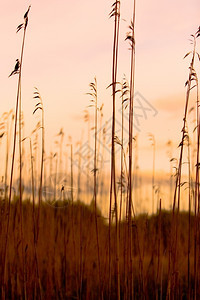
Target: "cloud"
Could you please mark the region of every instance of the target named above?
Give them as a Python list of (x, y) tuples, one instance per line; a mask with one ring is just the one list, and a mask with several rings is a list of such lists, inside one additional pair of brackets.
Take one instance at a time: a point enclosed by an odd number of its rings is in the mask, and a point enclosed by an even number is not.
[(173, 95), (161, 98), (159, 98), (156, 100), (154, 102), (155, 107), (160, 111), (161, 110), (168, 113), (173, 113), (171, 114), (176, 115), (178, 111), (179, 112), (182, 113), (184, 109), (185, 103), (185, 97), (184, 93), (177, 95)]

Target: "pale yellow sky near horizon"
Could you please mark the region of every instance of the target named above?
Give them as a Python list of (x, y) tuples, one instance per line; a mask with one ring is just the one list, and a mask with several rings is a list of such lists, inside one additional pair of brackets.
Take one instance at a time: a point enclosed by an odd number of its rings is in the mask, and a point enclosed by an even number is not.
[[(22, 91), (22, 98), (26, 129), (24, 135), (29, 135), (37, 121), (37, 117), (31, 116), (34, 109), (33, 91), (35, 85), (39, 90), (44, 102), (46, 130), (46, 144), (49, 151), (54, 147), (55, 136), (63, 126), (66, 137), (72, 135), (74, 141), (79, 140), (82, 130), (84, 130), (84, 140), (87, 135), (87, 128), (83, 121), (83, 111), (89, 104), (89, 97), (85, 95), (89, 89), (88, 85), (96, 75), (98, 84), (99, 102), (104, 104), (104, 122), (110, 119), (111, 113), (111, 91), (106, 89), (111, 80), (113, 29), (113, 20), (108, 18), (112, 3), (106, 0), (66, 1), (62, 0), (56, 1), (43, 1), (35, 0), (31, 3), (27, 1), (12, 0), (2, 0), (0, 4), (0, 21), (1, 43), (0, 51), (1, 67), (0, 77), (1, 89), (1, 106), (0, 115), (15, 106), (17, 76), (7, 78), (14, 66), (16, 58), (20, 55), (22, 32), (16, 33), (16, 28), (23, 20), (23, 16), (29, 4), (31, 4), (23, 64)], [(168, 166), (165, 144), (169, 139), (173, 140), (175, 150), (180, 136), (184, 106), (185, 92), (184, 84), (187, 79), (188, 73), (189, 59), (183, 60), (183, 56), (192, 48), (188, 40), (190, 35), (195, 32), (200, 24), (200, 2), (196, 0), (188, 1), (162, 1), (154, 0), (150, 2), (145, 0), (136, 2), (136, 79), (135, 88), (157, 111), (155, 118), (151, 115), (146, 120), (142, 120), (141, 131), (139, 135), (139, 142), (142, 150), (140, 160), (141, 167), (148, 170), (152, 165), (151, 148), (149, 148), (148, 133), (153, 133), (156, 138), (158, 153), (157, 168), (161, 169)], [(121, 1), (121, 18), (118, 81), (122, 81), (124, 72), (129, 78), (129, 68), (130, 54), (128, 43), (124, 41), (132, 15), (133, 1)]]

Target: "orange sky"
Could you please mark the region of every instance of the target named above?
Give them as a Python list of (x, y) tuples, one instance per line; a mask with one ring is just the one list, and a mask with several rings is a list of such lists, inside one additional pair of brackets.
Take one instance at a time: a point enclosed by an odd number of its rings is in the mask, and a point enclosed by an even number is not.
[[(34, 85), (38, 87), (44, 101), (46, 129), (46, 143), (49, 149), (54, 147), (53, 141), (60, 128), (64, 127), (65, 134), (73, 136), (73, 140), (77, 141), (80, 137), (82, 129), (84, 129), (86, 139), (86, 128), (83, 124), (83, 111), (89, 103), (89, 98), (85, 94), (88, 90), (88, 85), (96, 75), (98, 83), (99, 97), (99, 102), (104, 104), (104, 121), (109, 120), (111, 112), (111, 91), (105, 89), (111, 82), (112, 45), (113, 33), (113, 20), (108, 18), (112, 2), (105, 0), (66, 1), (62, 0), (55, 1), (49, 0), (40, 1), (34, 0), (30, 12), (24, 58), (22, 86), (22, 97), (26, 128), (26, 135), (30, 134), (37, 120), (32, 114), (34, 107), (34, 102), (32, 98)], [(183, 57), (190, 48), (188, 39), (190, 34), (195, 32), (200, 24), (199, 12), (200, 8), (200, 2), (195, 0), (160, 1), (156, 0), (150, 1), (137, 1), (136, 10), (136, 89), (158, 112), (155, 117), (150, 117), (142, 122), (139, 142), (142, 149), (140, 163), (143, 169), (151, 167), (151, 151), (143, 149), (149, 145), (148, 132), (154, 133), (157, 142), (160, 159), (157, 163), (157, 168), (161, 169), (167, 166), (166, 150), (163, 146), (170, 139), (175, 140), (175, 148), (181, 130), (184, 105), (184, 84), (187, 79), (189, 60), (183, 61)], [(23, 20), (23, 15), (30, 3), (26, 1), (19, 1), (1, 0), (0, 5), (0, 27), (1, 45), (0, 49), (1, 67), (0, 77), (1, 87), (1, 109), (0, 114), (14, 107), (17, 81), (17, 76), (8, 77), (20, 53), (22, 33), (15, 34), (15, 29)], [(129, 59), (130, 53), (128, 45), (124, 40), (131, 17), (132, 1), (121, 1), (121, 19), (118, 81), (122, 79), (124, 72), (129, 78)]]

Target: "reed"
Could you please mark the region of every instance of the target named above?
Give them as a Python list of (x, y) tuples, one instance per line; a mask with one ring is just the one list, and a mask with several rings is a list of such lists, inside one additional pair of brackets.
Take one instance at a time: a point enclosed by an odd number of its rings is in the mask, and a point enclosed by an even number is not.
[(155, 164), (156, 148), (156, 143), (155, 138), (153, 134), (149, 133), (149, 139), (151, 142), (152, 147), (153, 151), (153, 158), (152, 163), (153, 161), (152, 172), (152, 214), (154, 214), (155, 196)]
[(131, 59), (130, 82), (129, 115), (129, 156), (128, 179), (128, 255), (128, 291), (129, 297), (133, 299), (134, 295), (133, 294), (134, 287), (133, 289), (133, 274), (132, 251), (132, 204), (133, 206), (132, 197), (132, 167), (133, 145), (133, 107), (135, 83), (135, 25), (136, 5), (136, 1), (134, 1), (133, 4), (133, 15), (132, 19), (131, 24), (129, 27), (130, 31), (131, 32), (127, 33), (126, 40), (130, 41), (131, 51)]
[(90, 193), (90, 182), (89, 184), (90, 178), (90, 150), (91, 152), (90, 147), (90, 132), (91, 130), (90, 125), (91, 127), (90, 123), (90, 119), (91, 117), (89, 111), (89, 110), (85, 109), (87, 110), (84, 110), (84, 121), (87, 122), (87, 149), (88, 147), (87, 156), (87, 194), (89, 197)]
[[(15, 116), (14, 132), (13, 139), (13, 149), (11, 167), (10, 183), (9, 190), (8, 208), (7, 217), (6, 233), (5, 246), (3, 264), (3, 280), (2, 289), (3, 299), (6, 298), (6, 292), (5, 288), (6, 282), (6, 266), (7, 252), (9, 232), (10, 218), (11, 201), (12, 193), (12, 188), (13, 176), (15, 157), (16, 142), (17, 130), (17, 125), (18, 111), (19, 113), (19, 126), (21, 126), (20, 117), (21, 119), (21, 109), (18, 107), (21, 107), (21, 85), (22, 69), (23, 59), (25, 40), (28, 22), (28, 16), (30, 8), (30, 6), (29, 5), (28, 9), (24, 15), (24, 23), (20, 24), (17, 28), (17, 32), (19, 32), (22, 28), (23, 30), (23, 36), (21, 49), (20, 62), (18, 59), (17, 61), (14, 69), (9, 76), (13, 75), (18, 74), (18, 81), (16, 101)], [(26, 300), (26, 295), (25, 270), (24, 258), (23, 235), (22, 212), (21, 210), (21, 230), (22, 248), (23, 270), (24, 296)], [(21, 186), (21, 161), (20, 162), (20, 188)], [(22, 208), (22, 198), (20, 195), (20, 205)], [(21, 156), (20, 155), (20, 160), (21, 160)], [(20, 138), (19, 141), (21, 143)], [(20, 194), (21, 196), (21, 191)]]
[[(39, 90), (35, 88), (33, 97), (36, 102), (33, 114), (40, 112), (40, 120), (30, 135), (23, 139), (24, 129), (21, 93), (22, 87), (22, 63), (30, 6), (24, 16), (24, 23), (17, 26), (17, 31), (23, 30), (21, 55), (9, 77), (17, 75), (18, 79), (15, 115), (11, 111), (2, 115), (0, 123), (0, 147), (5, 150), (5, 168), (1, 168), (4, 176), (1, 182), (3, 187), (0, 191), (1, 210), (0, 235), (0, 265), (1, 299), (123, 299), (199, 299), (200, 291), (200, 235), (199, 158), (200, 132), (199, 89), (198, 76), (195, 70), (196, 56), (200, 61), (200, 56), (197, 52), (197, 39), (200, 35), (200, 27), (192, 37), (193, 49), (184, 56), (191, 56), (188, 79), (185, 84), (186, 90), (186, 97), (178, 163), (176, 168), (174, 193), (172, 201), (173, 180), (172, 175), (173, 165), (177, 160), (172, 157), (172, 140), (167, 143), (170, 172), (170, 181), (167, 175), (170, 210), (165, 212), (165, 199), (161, 187), (161, 179), (155, 186), (155, 166), (158, 143), (153, 133), (149, 134), (151, 145), (152, 161), (150, 214), (142, 214), (142, 202), (141, 187), (143, 180), (139, 167), (140, 152), (139, 135), (134, 132), (135, 58), (136, 60), (135, 38), (136, 1), (133, 2), (133, 17), (126, 38), (131, 45), (130, 66), (130, 83), (124, 78), (122, 83), (117, 82), (121, 2), (117, 0), (112, 6), (110, 17), (114, 19), (114, 28), (112, 58), (112, 80), (110, 86), (112, 90), (112, 98), (110, 172), (108, 177), (104, 165), (104, 152), (107, 145), (108, 122), (104, 122), (104, 105), (99, 106), (99, 94), (96, 77), (89, 85), (90, 106), (93, 112), (85, 111), (84, 119), (87, 124), (86, 173), (86, 181), (82, 177), (83, 164), (81, 151), (83, 143), (83, 135), (76, 145), (70, 135), (66, 144), (63, 127), (58, 134), (51, 152), (45, 146), (45, 137), (44, 106)], [(196, 106), (195, 111), (196, 117), (194, 146), (191, 142), (188, 118), (192, 90), (194, 91)], [(63, 145), (69, 147), (69, 155), (66, 155), (65, 175), (69, 175), (69, 193), (65, 194), (65, 180), (58, 195), (58, 188), (63, 170)], [(12, 196), (14, 188), (14, 169), (16, 157), (16, 144), (19, 140), (19, 171), (17, 175), (19, 184), (19, 191)], [(110, 179), (109, 194), (109, 210), (104, 216), (100, 211), (107, 189), (107, 178)], [(117, 134), (117, 92), (120, 92), (121, 124), (119, 138)], [(128, 107), (128, 142), (126, 147), (125, 132), (125, 111)], [(9, 178), (11, 130), (14, 124), (14, 128), (10, 178)], [(86, 190), (90, 205), (86, 205), (81, 202), (83, 197), (82, 186)], [(182, 202), (187, 197), (187, 212), (181, 212)], [(78, 169), (75, 168), (75, 151), (77, 147)], [(30, 189), (30, 194), (25, 198), (24, 188)], [(47, 179), (49, 174), (49, 194), (46, 193)], [(191, 159), (191, 155), (196, 145), (195, 159)], [(66, 170), (68, 157), (70, 161), (70, 171)], [(93, 186), (93, 198), (91, 198), (90, 180)], [(24, 152), (24, 145), (29, 146), (29, 152)], [(115, 154), (119, 145), (120, 155)], [(94, 118), (94, 123), (91, 127), (92, 114)], [(195, 170), (195, 180), (193, 180), (193, 170)], [(90, 130), (94, 132), (92, 140)], [(187, 165), (185, 173), (183, 164)], [(9, 189), (7, 186), (10, 179)], [(119, 171), (119, 181), (117, 177)]]
[(44, 146), (45, 141), (44, 132), (44, 112), (43, 101), (41, 96), (37, 88), (35, 88), (34, 95), (34, 99), (37, 100), (33, 114), (35, 114), (39, 109), (41, 112), (41, 131), (42, 129), (41, 142), (42, 145), (41, 150), (41, 154), (40, 173), (40, 177), (39, 188), (38, 199), (38, 203), (39, 207), (38, 207), (37, 226), (37, 238), (38, 240), (40, 221), (40, 209), (42, 200), (43, 186), (43, 179), (44, 155), (45, 151)]
[[(182, 176), (183, 155), (185, 142), (186, 142), (188, 138), (187, 127), (187, 123), (188, 109), (191, 91), (195, 86), (192, 85), (194, 80), (196, 79), (196, 72), (194, 71), (194, 67), (196, 52), (196, 38), (198, 35), (198, 30), (196, 35), (192, 35), (193, 41), (192, 40), (193, 46), (193, 50), (187, 53), (184, 58), (191, 54), (192, 56), (190, 64), (189, 71), (188, 79), (185, 84), (186, 88), (187, 88), (183, 122), (182, 135), (181, 141), (179, 145), (180, 149), (180, 153), (179, 158), (176, 178), (173, 205), (172, 221), (171, 236), (172, 241), (171, 252), (169, 260), (169, 269), (171, 265), (172, 269), (170, 273), (169, 281), (168, 286), (171, 286), (171, 291), (169, 292), (173, 295), (178, 296), (178, 250), (179, 222), (179, 216), (181, 193), (181, 186), (184, 184), (181, 182)], [(194, 278), (195, 284), (194, 293), (194, 297), (196, 300), (197, 288), (197, 281), (196, 258), (196, 238), (194, 238), (195, 244), (194, 248), (195, 253), (194, 256)], [(195, 196), (195, 217), (197, 212), (198, 190), (199, 174), (198, 167), (196, 167), (196, 173)], [(198, 146), (197, 148), (197, 166), (198, 164), (199, 157), (198, 150)], [(197, 221), (196, 224), (196, 228), (197, 230)], [(194, 235), (196, 233), (196, 229), (195, 231)]]
[[(120, 299), (120, 285), (119, 262), (119, 240), (118, 217), (118, 206), (117, 202), (116, 181), (116, 173), (115, 150), (115, 123), (116, 107), (115, 109), (116, 103), (117, 81), (118, 59), (119, 40), (120, 18), (120, 7), (121, 3), (117, 0), (112, 6), (112, 9), (110, 13), (110, 18), (114, 17), (114, 33), (113, 42), (112, 65), (112, 82), (110, 86), (112, 87), (112, 126), (111, 149), (111, 175), (110, 194), (110, 198), (109, 221), (109, 284), (111, 287), (111, 222), (112, 202), (112, 198), (114, 193), (114, 205), (115, 213), (116, 235), (116, 262), (117, 278), (116, 283), (117, 295), (117, 299)], [(110, 292), (109, 294), (109, 300), (110, 298)]]
[(101, 298), (102, 296), (103, 298), (103, 293), (101, 285), (101, 272), (100, 259), (99, 240), (98, 222), (97, 217), (97, 173), (98, 169), (97, 162), (97, 133), (98, 127), (97, 129), (98, 119), (98, 114), (97, 116), (98, 109), (98, 105), (97, 100), (98, 102), (97, 93), (97, 81), (95, 76), (94, 81), (89, 84), (91, 92), (86, 93), (92, 97), (90, 107), (94, 107), (94, 133), (95, 131), (94, 138), (94, 163), (93, 174), (94, 199), (95, 222), (96, 233), (97, 253), (98, 266), (99, 284), (99, 294), (102, 294)]

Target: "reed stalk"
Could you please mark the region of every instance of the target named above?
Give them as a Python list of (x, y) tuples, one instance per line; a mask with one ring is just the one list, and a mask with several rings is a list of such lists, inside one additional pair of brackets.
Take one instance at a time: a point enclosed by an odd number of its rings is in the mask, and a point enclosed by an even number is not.
[(127, 35), (126, 40), (130, 40), (131, 52), (131, 60), (130, 83), (130, 87), (129, 120), (129, 158), (128, 181), (128, 271), (128, 291), (130, 299), (133, 299), (134, 295), (133, 276), (132, 252), (132, 204), (133, 206), (132, 199), (132, 167), (133, 145), (133, 103), (134, 99), (135, 79), (135, 25), (136, 5), (136, 1), (134, 0), (133, 5), (133, 15), (131, 24), (129, 27), (130, 31)]
[(99, 285), (99, 295), (101, 295), (100, 299), (103, 299), (103, 292), (101, 288), (102, 287), (101, 276), (100, 256), (99, 239), (98, 223), (97, 216), (97, 173), (98, 169), (97, 162), (97, 140), (98, 120), (98, 104), (97, 85), (97, 81), (95, 76), (93, 83), (92, 81), (89, 85), (91, 91), (92, 92), (86, 93), (92, 97), (90, 107), (94, 107), (94, 117), (95, 115), (94, 122), (94, 132), (95, 130), (94, 139), (94, 160), (93, 177), (94, 203), (95, 223), (96, 234), (97, 250), (98, 267)]
[(118, 59), (119, 37), (120, 13), (120, 7), (121, 3), (117, 0), (112, 6), (112, 10), (110, 14), (110, 18), (114, 16), (114, 35), (113, 39), (112, 74), (112, 84), (111, 82), (112, 90), (112, 135), (111, 140), (112, 138), (111, 147), (111, 175), (110, 194), (110, 198), (109, 221), (109, 298), (110, 300), (111, 280), (111, 223), (112, 201), (113, 193), (114, 195), (115, 219), (115, 223), (116, 245), (116, 268), (117, 272), (116, 279), (117, 299), (120, 300), (120, 284), (119, 261), (119, 239), (118, 216), (118, 210), (116, 186), (116, 182), (115, 149), (115, 120), (116, 110), (115, 106), (117, 87), (116, 89), (117, 81)]
[[(11, 167), (10, 183), (9, 190), (8, 206), (7, 219), (6, 231), (5, 246), (3, 264), (3, 280), (2, 291), (3, 299), (7, 298), (6, 297), (5, 284), (6, 286), (6, 267), (7, 253), (8, 243), (9, 233), (10, 217), (11, 203), (12, 191), (13, 175), (14, 171), (15, 153), (16, 146), (17, 126), (17, 121), (19, 108), (21, 91), (21, 84), (22, 70), (23, 58), (25, 41), (26, 33), (28, 22), (28, 14), (30, 9), (30, 5), (24, 16), (24, 23), (20, 24), (17, 28), (17, 32), (21, 30), (23, 27), (23, 35), (19, 65), (17, 72), (15, 72), (19, 74), (18, 79), (17, 95), (16, 99), (15, 118), (14, 130), (13, 143), (13, 149)], [(24, 288), (24, 296), (26, 299), (26, 294), (25, 285)], [(23, 279), (25, 275), (26, 274), (23, 274)], [(24, 271), (24, 266), (23, 269)]]
[(153, 152), (153, 157), (152, 164), (153, 162), (152, 169), (152, 215), (154, 214), (155, 194), (155, 155), (156, 147), (155, 136), (153, 134), (149, 134), (149, 138), (152, 143), (151, 146), (152, 144)]
[(44, 145), (44, 138), (45, 140), (44, 133), (44, 112), (43, 101), (41, 96), (37, 88), (35, 88), (34, 95), (34, 99), (36, 99), (38, 101), (33, 112), (34, 115), (37, 112), (35, 111), (41, 110), (41, 128), (42, 132), (41, 137), (41, 142), (42, 146), (41, 149), (41, 153), (40, 172), (40, 180), (39, 185), (38, 202), (38, 207), (37, 226), (37, 240), (39, 235), (40, 217), (40, 212), (42, 199), (43, 185), (43, 180), (44, 162), (44, 152), (45, 154)]
[[(7, 183), (8, 179), (7, 180), (8, 175), (8, 171), (9, 153), (10, 140), (11, 138), (12, 128), (14, 117), (13, 110), (9, 110), (11, 111), (7, 114), (6, 123), (6, 135), (7, 133), (6, 142), (6, 148), (5, 169), (5, 175), (4, 184), (5, 182), (4, 189), (4, 196), (6, 202), (8, 189)], [(11, 124), (9, 127), (9, 118), (11, 116)]]
[[(168, 283), (168, 287), (171, 286), (171, 290), (170, 293), (176, 297), (178, 292), (177, 287), (178, 289), (178, 272), (177, 268), (178, 268), (177, 264), (178, 250), (178, 238), (179, 216), (180, 205), (181, 191), (181, 185), (183, 157), (184, 147), (185, 141), (188, 137), (187, 130), (187, 121), (188, 109), (190, 94), (192, 87), (192, 83), (194, 76), (194, 66), (196, 50), (196, 37), (192, 34), (193, 40), (193, 50), (186, 54), (184, 58), (188, 56), (192, 52), (192, 57), (189, 69), (189, 75), (185, 85), (187, 87), (184, 113), (182, 133), (181, 143), (179, 144), (180, 150), (179, 160), (178, 165), (176, 179), (175, 184), (175, 188), (173, 204), (172, 218), (171, 237), (171, 247), (169, 260), (169, 264), (172, 268), (169, 279)], [(198, 182), (198, 166), (196, 169), (196, 176), (195, 199), (195, 212), (197, 208)], [(195, 254), (194, 257), (194, 278), (196, 283), (195, 261)], [(196, 287), (195, 289), (196, 292)]]

